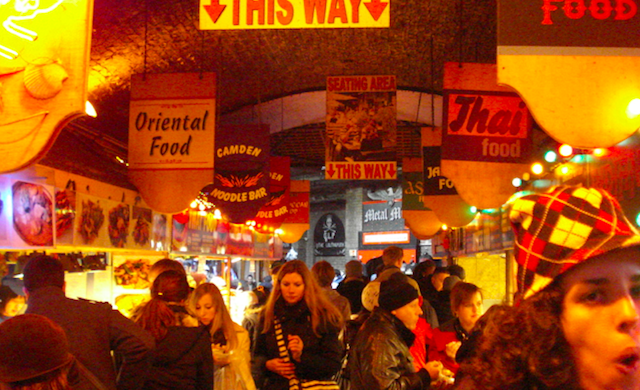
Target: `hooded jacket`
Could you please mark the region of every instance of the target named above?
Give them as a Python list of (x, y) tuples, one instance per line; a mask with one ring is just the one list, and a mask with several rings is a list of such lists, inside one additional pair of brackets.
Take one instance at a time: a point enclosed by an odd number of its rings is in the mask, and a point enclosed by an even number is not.
[(377, 306), (357, 334), (349, 353), (348, 362), (348, 372), (351, 382), (351, 390), (414, 390), (429, 389), (431, 380), (429, 374), (424, 368), (416, 373), (413, 364), (413, 360), (409, 351), (409, 346), (413, 343), (415, 336), (406, 326), (391, 313)]

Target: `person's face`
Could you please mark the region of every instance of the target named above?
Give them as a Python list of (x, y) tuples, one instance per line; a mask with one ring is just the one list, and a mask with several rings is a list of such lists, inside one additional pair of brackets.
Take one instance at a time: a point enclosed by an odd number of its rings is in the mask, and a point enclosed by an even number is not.
[(432, 281), (433, 285), (437, 291), (441, 291), (443, 289), (443, 285), (444, 279), (445, 279), (449, 276), (451, 276), (447, 273), (440, 273), (432, 275)]
[(199, 298), (196, 304), (196, 315), (199, 321), (205, 325), (210, 325), (212, 322), (216, 314), (215, 307), (213, 300), (210, 294), (206, 294)]
[(406, 305), (392, 311), (390, 312), (396, 317), (410, 330), (414, 330), (416, 327), (420, 316), (423, 313), (418, 298), (417, 298)]
[(302, 276), (296, 272), (292, 272), (287, 274), (283, 276), (279, 283), (281, 288), (282, 295), (285, 301), (290, 304), (294, 304), (300, 301), (304, 296), (305, 289), (305, 285)]
[(639, 328), (640, 286), (640, 261), (635, 250), (626, 250), (613, 254), (605, 254), (573, 269), (565, 277), (563, 284), (565, 291), (561, 320), (563, 332), (573, 354), (581, 387), (588, 390), (633, 390), (640, 389), (640, 333)]
[(478, 291), (471, 296), (469, 300), (462, 302), (455, 311), (455, 313), (460, 321), (461, 325), (465, 330), (470, 331), (473, 327), (482, 314), (483, 308), (483, 302), (481, 294)]
[(6, 304), (2, 313), (1, 314), (6, 317), (13, 317), (17, 315), (21, 310), (24, 304), (24, 298), (20, 297), (15, 297), (17, 298), (10, 299)]

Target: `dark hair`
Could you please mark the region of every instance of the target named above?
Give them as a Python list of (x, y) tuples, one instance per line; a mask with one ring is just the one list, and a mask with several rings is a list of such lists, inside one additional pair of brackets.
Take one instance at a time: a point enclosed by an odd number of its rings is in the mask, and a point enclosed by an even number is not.
[(454, 264), (449, 266), (448, 265), (447, 269), (450, 275), (459, 277), (462, 280), (464, 280), (466, 276), (466, 273), (463, 267), (457, 264)]
[(452, 311), (456, 311), (460, 305), (472, 298), (474, 294), (479, 293), (482, 295), (479, 287), (473, 284), (464, 282), (457, 282), (451, 290), (450, 300), (451, 306)]
[(164, 258), (157, 261), (150, 266), (148, 273), (149, 279), (152, 283), (157, 276), (163, 272), (167, 271), (172, 270), (182, 273), (186, 275), (186, 272), (182, 263), (177, 260), (166, 258)]
[(418, 263), (414, 269), (413, 272), (414, 277), (418, 279), (424, 279), (435, 271), (436, 265), (434, 261), (430, 259), (427, 259)]
[(332, 265), (328, 261), (322, 260), (317, 262), (312, 266), (311, 271), (320, 286), (321, 287), (325, 287), (330, 286), (332, 282), (335, 277), (335, 271)]
[(561, 323), (561, 316), (564, 293), (559, 284), (556, 281), (531, 297), (522, 301), (521, 305), (501, 315), (500, 320), (491, 326), (487, 326), (483, 336), (479, 342), (475, 357), (462, 363), (459, 371), (465, 377), (473, 381), (477, 388), (488, 390), (519, 389), (576, 390), (580, 388), (577, 382), (577, 376), (570, 347), (564, 336)]
[(36, 255), (29, 260), (26, 264), (23, 271), (23, 278), (24, 286), (28, 292), (32, 292), (40, 288), (52, 286), (62, 288), (64, 285), (64, 267), (60, 261), (48, 255)]
[(169, 270), (161, 273), (156, 277), (151, 288), (151, 295), (152, 299), (143, 306), (138, 317), (134, 319), (142, 328), (150, 332), (157, 342), (165, 338), (169, 327), (176, 325), (176, 319), (173, 310), (169, 307), (168, 303), (182, 303), (188, 298), (190, 290), (185, 274), (174, 270)]

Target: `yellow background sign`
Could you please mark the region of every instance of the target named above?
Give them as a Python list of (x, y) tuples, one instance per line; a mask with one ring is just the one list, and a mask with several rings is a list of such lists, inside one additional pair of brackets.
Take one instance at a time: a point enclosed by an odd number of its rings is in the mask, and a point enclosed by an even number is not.
[(394, 161), (369, 161), (365, 162), (326, 162), (325, 179), (330, 180), (392, 180), (397, 178), (397, 163)]
[(390, 0), (271, 0), (267, 1), (243, 0), (200, 0), (200, 30), (264, 29), (335, 28), (388, 28), (390, 24)]

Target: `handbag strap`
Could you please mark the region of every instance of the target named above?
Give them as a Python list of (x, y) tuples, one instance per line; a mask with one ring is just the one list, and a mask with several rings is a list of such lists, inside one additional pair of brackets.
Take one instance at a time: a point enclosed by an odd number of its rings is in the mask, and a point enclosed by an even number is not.
[[(287, 363), (291, 362), (290, 358), (284, 338), (281, 325), (278, 319), (274, 317), (274, 329), (280, 357)], [(289, 380), (289, 390), (300, 390), (300, 382), (294, 374)]]

